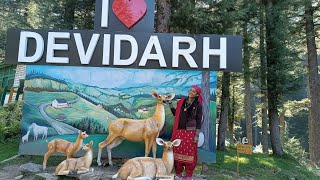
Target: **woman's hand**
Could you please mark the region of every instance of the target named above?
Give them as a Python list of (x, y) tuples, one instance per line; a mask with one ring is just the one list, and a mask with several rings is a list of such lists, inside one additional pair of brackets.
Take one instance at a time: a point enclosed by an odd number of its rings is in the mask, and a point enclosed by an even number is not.
[(199, 135), (201, 131), (202, 130), (197, 129), (193, 140), (194, 143), (197, 143), (199, 139)]
[(170, 108), (173, 108), (172, 100), (168, 100), (168, 101)]
[(193, 143), (197, 143), (199, 139), (199, 135), (195, 135), (193, 141)]

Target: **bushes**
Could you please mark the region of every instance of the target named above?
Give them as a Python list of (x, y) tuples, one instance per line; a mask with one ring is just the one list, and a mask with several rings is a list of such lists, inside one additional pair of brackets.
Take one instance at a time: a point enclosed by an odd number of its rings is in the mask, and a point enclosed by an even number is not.
[(14, 138), (17, 138), (20, 134), (20, 129), (22, 114), (22, 103), (13, 103), (11, 104), (10, 104), (6, 107), (0, 107), (0, 142), (2, 142), (10, 140)]
[(286, 135), (284, 138), (284, 148), (285, 152), (292, 156), (295, 159), (302, 165), (303, 165), (308, 168), (310, 168), (309, 165), (308, 154), (305, 150), (301, 144), (300, 140), (295, 138), (295, 137), (290, 138)]

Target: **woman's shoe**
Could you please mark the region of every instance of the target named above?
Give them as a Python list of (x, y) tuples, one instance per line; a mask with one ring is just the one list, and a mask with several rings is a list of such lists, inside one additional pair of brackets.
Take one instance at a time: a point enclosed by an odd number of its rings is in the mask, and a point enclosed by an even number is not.
[(174, 180), (182, 180), (182, 175), (180, 174), (181, 175), (178, 174), (174, 176)]
[(181, 179), (184, 180), (193, 180), (192, 177), (193, 176), (185, 176)]

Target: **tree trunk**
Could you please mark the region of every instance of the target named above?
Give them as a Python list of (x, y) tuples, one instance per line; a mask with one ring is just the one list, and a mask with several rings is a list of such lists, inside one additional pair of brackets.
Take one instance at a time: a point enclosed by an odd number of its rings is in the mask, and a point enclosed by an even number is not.
[(268, 101), (268, 112), (270, 133), (272, 149), (274, 155), (283, 155), (283, 151), (282, 146), (280, 135), (280, 123), (278, 115), (278, 105), (280, 104), (281, 90), (279, 87), (281, 86), (281, 77), (277, 74), (281, 74), (282, 69), (281, 68), (281, 51), (283, 47), (280, 37), (275, 36), (279, 30), (276, 25), (280, 18), (279, 9), (275, 8), (272, 0), (267, 0), (266, 17), (266, 32), (267, 66), (267, 79)]
[(65, 29), (69, 29), (69, 30), (73, 29), (74, 26), (75, 16), (74, 17), (75, 12), (76, 0), (66, 0), (64, 12), (64, 21), (63, 28)]
[(225, 72), (223, 73), (222, 82), (222, 88), (221, 103), (221, 107), (219, 123), (218, 131), (218, 135), (217, 150), (221, 150), (222, 151), (226, 150), (225, 140), (226, 138), (226, 129), (228, 116), (229, 106), (229, 94), (230, 78), (230, 74), (229, 72)]
[(236, 112), (235, 107), (236, 103), (235, 98), (235, 94), (234, 85), (232, 88), (232, 100), (230, 106), (229, 116), (228, 119), (228, 126), (229, 132), (230, 144), (233, 145), (235, 143), (234, 138), (234, 130), (235, 114), (235, 110)]
[[(312, 119), (311, 113), (311, 109), (309, 106), (308, 113), (308, 135), (309, 143), (308, 141), (309, 147), (309, 158), (311, 163), (313, 163), (314, 157), (314, 142), (312, 134), (313, 130)], [(307, 96), (310, 97), (310, 90), (309, 79), (309, 75), (307, 78), (308, 87), (307, 94), (308, 92)]]
[(285, 130), (285, 110), (283, 110), (280, 114), (280, 131), (282, 143), (284, 143), (283, 140), (284, 142)]
[(243, 29), (243, 66), (245, 85), (245, 109), (246, 129), (246, 136), (248, 140), (248, 144), (252, 144), (253, 143), (252, 134), (252, 127), (251, 110), (251, 106), (250, 87), (250, 65), (249, 60), (250, 62), (249, 48), (249, 44), (247, 28), (247, 24), (245, 21)]
[[(252, 124), (253, 140), (253, 145), (255, 148), (258, 144), (258, 119), (257, 117), (252, 119), (253, 123)], [(256, 100), (253, 96), (252, 105), (253, 109), (254, 109), (258, 108), (256, 106)], [(251, 114), (251, 117), (254, 117), (254, 114)]]
[(280, 130), (279, 125), (280, 123), (277, 110), (273, 108), (269, 108), (269, 123), (270, 127), (271, 143), (274, 156), (275, 155), (283, 155), (283, 151), (280, 136)]
[(320, 86), (319, 84), (317, 56), (317, 50), (315, 40), (315, 34), (313, 18), (314, 10), (312, 6), (312, 0), (306, 0), (305, 9), (305, 17), (306, 21), (305, 24), (307, 41), (308, 59), (308, 76), (309, 83), (308, 81), (309, 87), (309, 98), (311, 102), (311, 106), (310, 110), (311, 114), (310, 125), (308, 126), (313, 128), (309, 129), (310, 137), (309, 145), (313, 154), (310, 157), (311, 162), (317, 165), (320, 165), (320, 140), (316, 140), (320, 138), (320, 95), (319, 90)]
[(308, 114), (308, 130), (309, 144), (309, 148), (310, 162), (314, 163), (314, 153), (315, 155), (314, 148), (314, 144), (315, 146), (312, 134), (313, 130), (312, 122), (311, 109), (309, 109)]
[(263, 151), (264, 153), (268, 153), (268, 141), (268, 129), (267, 108), (267, 66), (265, 48), (265, 33), (264, 10), (264, 6), (262, 3), (260, 6), (260, 56), (260, 69), (261, 97), (261, 110), (262, 130), (262, 141)]
[(88, 30), (92, 30), (94, 27), (94, 15), (90, 12), (93, 12), (95, 9), (95, 4), (93, 0), (83, 0), (83, 8), (85, 9), (81, 10), (85, 12), (81, 20), (82, 22), (83, 20), (83, 25), (82, 25), (83, 27), (81, 28)]
[(156, 27), (156, 31), (159, 32), (164, 33), (168, 33), (169, 31), (169, 26), (171, 14), (171, 4), (169, 0), (157, 0), (157, 18), (156, 23), (157, 23)]
[(210, 134), (209, 135), (210, 129), (210, 89), (210, 83), (209, 85), (210, 79), (210, 71), (203, 71), (202, 74), (202, 87), (203, 105), (202, 103), (203, 109), (203, 114), (202, 131), (203, 132), (205, 137), (205, 141), (202, 147), (204, 149), (210, 151), (210, 147), (209, 144), (210, 144), (209, 140)]
[(258, 126), (257, 121), (254, 125), (253, 130), (254, 128), (254, 133), (253, 146), (257, 146), (258, 142)]

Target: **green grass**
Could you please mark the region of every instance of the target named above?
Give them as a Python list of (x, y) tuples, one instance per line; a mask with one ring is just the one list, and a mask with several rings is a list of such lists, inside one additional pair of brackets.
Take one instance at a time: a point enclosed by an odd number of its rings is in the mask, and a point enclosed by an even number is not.
[(44, 92), (46, 91), (40, 92), (36, 92), (26, 91), (25, 97), (25, 102), (32, 105), (37, 106), (38, 106), (44, 103), (47, 103), (51, 102), (56, 99), (64, 99), (68, 101), (74, 100), (78, 97), (76, 94), (69, 92)]
[(0, 161), (2, 161), (11, 157), (18, 154), (19, 142), (19, 140), (17, 139), (12, 140), (7, 142), (0, 143)]
[(71, 123), (86, 118), (91, 118), (97, 120), (100, 124), (105, 126), (106, 129), (107, 127), (107, 117), (110, 119), (114, 119), (116, 118), (103, 109), (98, 108), (94, 105), (83, 99), (80, 99), (77, 103), (73, 104), (71, 108), (65, 108), (57, 109), (51, 106), (49, 106), (46, 110), (47, 114), (54, 119), (60, 114), (64, 114), (66, 116), (67, 122), (67, 123)]
[[(57, 109), (50, 106), (46, 108), (47, 114), (54, 119), (60, 114), (64, 114), (66, 117), (66, 123), (71, 123), (78, 121), (82, 119), (89, 118), (93, 119), (97, 121), (106, 129), (108, 124), (107, 117), (111, 120), (117, 118), (111, 114), (103, 109), (101, 109), (89, 102), (79, 97), (79, 101), (74, 104), (69, 108), (65, 108)], [(51, 127), (43, 120), (41, 115), (37, 107), (41, 104), (50, 102), (56, 98), (63, 98), (68, 101), (76, 99), (77, 95), (67, 92), (60, 92), (54, 93), (50, 92), (28, 92), (28, 98), (26, 101), (24, 112), (28, 112), (23, 114), (23, 128), (25, 129), (33, 122), (37, 123), (38, 125), (47, 126)], [(55, 133), (54, 129), (53, 131), (49, 131), (49, 133)]]
[[(42, 165), (43, 161), (43, 156), (33, 156), (23, 155), (19, 157), (14, 159), (15, 160), (8, 161), (4, 163), (0, 164), (0, 166), (1, 170), (4, 166), (16, 164), (19, 165), (25, 164), (31, 162), (33, 163)], [(47, 163), (47, 167), (54, 167), (56, 166), (64, 160), (67, 158), (63, 156), (53, 156), (51, 157), (50, 157)]]
[[(320, 178), (311, 172), (308, 168), (301, 165), (291, 156), (285, 155), (282, 157), (276, 157), (272, 155), (264, 154), (258, 154), (246, 155), (240, 154), (240, 177), (243, 177), (247, 179), (251, 178), (258, 179), (294, 179), (320, 179)], [(213, 178), (216, 179), (235, 179), (237, 176), (237, 159), (236, 150), (231, 149), (226, 152), (217, 152), (217, 163), (209, 165), (209, 170), (207, 173), (209, 179)]]
[(139, 107), (147, 107), (155, 104), (156, 102), (156, 100), (152, 98), (141, 98), (137, 99), (134, 105), (136, 108)]

